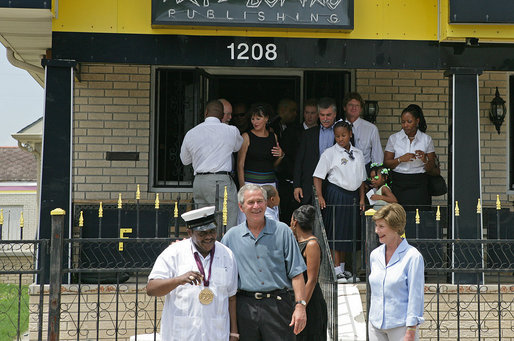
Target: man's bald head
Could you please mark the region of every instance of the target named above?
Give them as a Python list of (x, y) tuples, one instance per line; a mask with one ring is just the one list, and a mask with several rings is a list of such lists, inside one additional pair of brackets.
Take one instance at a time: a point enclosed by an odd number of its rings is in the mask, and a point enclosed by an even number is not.
[(213, 100), (209, 102), (208, 102), (206, 106), (205, 113), (205, 117), (215, 117), (221, 120), (222, 120), (223, 116), (224, 116), (222, 103), (218, 100)]
[(218, 100), (223, 106), (223, 111), (224, 115), (222, 119), (221, 118), (222, 123), (227, 123), (231, 120), (232, 116), (232, 106), (230, 102), (223, 98), (218, 99)]

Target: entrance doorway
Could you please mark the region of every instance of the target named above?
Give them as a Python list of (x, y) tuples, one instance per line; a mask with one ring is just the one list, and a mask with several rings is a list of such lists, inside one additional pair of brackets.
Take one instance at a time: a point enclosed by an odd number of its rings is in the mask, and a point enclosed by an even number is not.
[(351, 72), (343, 70), (326, 71), (322, 70), (274, 69), (228, 69), (224, 68), (180, 69), (163, 67), (154, 69), (154, 91), (152, 151), (151, 188), (156, 191), (189, 191), (192, 186), (193, 174), (191, 167), (182, 165), (179, 157), (181, 144), (186, 132), (203, 121), (205, 104), (211, 99), (225, 98), (233, 104), (244, 103), (247, 108), (253, 103), (262, 102), (270, 104), (275, 111), (280, 100), (286, 98), (292, 99), (298, 103), (299, 112), (297, 118), (298, 123), (302, 123), (303, 101), (311, 98), (332, 97), (337, 103), (339, 118), (342, 111), (342, 100), (346, 92), (351, 91)]

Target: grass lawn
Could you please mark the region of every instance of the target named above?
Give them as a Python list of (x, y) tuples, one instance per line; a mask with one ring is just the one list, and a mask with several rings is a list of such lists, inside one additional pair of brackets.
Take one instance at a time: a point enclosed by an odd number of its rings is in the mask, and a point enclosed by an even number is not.
[(29, 317), (28, 304), (29, 300), (28, 291), (28, 286), (24, 285), (21, 288), (21, 297), (19, 294), (18, 289), (18, 285), (10, 284), (4, 284), (0, 283), (0, 341), (12, 341), (17, 336), (18, 320), (18, 302), (20, 301), (21, 314), (20, 315), (20, 336), (28, 329), (28, 321)]

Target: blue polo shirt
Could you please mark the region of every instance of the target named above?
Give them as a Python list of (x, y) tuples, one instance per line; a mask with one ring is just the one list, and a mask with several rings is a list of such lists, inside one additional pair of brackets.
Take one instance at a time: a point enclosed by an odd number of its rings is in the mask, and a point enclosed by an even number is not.
[(265, 226), (256, 239), (249, 230), (246, 221), (232, 228), (226, 233), (221, 242), (232, 250), (235, 256), (239, 272), (238, 288), (242, 290), (263, 292), (286, 288), (291, 289), (292, 285), (291, 279), (305, 271), (306, 267), (296, 240), (292, 232), (286, 224), (266, 218)]

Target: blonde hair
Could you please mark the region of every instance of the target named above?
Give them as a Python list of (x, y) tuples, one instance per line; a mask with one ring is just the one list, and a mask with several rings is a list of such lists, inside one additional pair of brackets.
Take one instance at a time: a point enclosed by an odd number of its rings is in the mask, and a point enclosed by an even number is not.
[(377, 211), (372, 217), (373, 221), (384, 219), (387, 224), (393, 231), (397, 232), (400, 236), (404, 234), (405, 230), (406, 222), (406, 213), (403, 207), (399, 204), (395, 203), (391, 203), (386, 205)]

